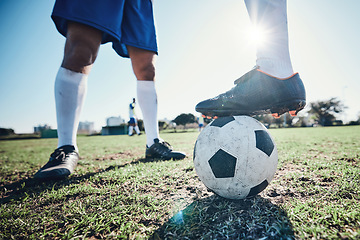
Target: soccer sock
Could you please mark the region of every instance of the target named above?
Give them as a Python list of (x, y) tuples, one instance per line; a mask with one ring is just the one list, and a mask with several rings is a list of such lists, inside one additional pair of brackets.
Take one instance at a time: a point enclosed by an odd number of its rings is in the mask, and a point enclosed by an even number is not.
[(136, 125), (134, 128), (136, 133), (139, 135), (140, 133), (139, 127)]
[(58, 147), (66, 145), (73, 145), (78, 152), (76, 140), (76, 136), (79, 123), (79, 118), (83, 104), (86, 95), (87, 85), (87, 81), (88, 75), (80, 73), (74, 72), (70, 70), (60, 67), (56, 77), (55, 84), (55, 95), (56, 109), (57, 121), (58, 143)]
[(265, 38), (264, 43), (257, 45), (257, 58), (256, 63), (260, 70), (261, 70), (268, 74), (278, 78), (287, 78), (294, 74), (289, 53), (288, 34), (286, 0), (244, 0), (251, 20), (255, 27), (263, 31)]
[(128, 134), (130, 137), (133, 133), (133, 129), (134, 127), (133, 126), (129, 126), (129, 130)]
[(154, 143), (154, 139), (159, 138), (160, 140), (159, 134), (157, 114), (157, 96), (154, 81), (137, 80), (137, 99), (140, 107), (142, 111), (143, 118), (147, 141), (147, 146), (150, 147)]

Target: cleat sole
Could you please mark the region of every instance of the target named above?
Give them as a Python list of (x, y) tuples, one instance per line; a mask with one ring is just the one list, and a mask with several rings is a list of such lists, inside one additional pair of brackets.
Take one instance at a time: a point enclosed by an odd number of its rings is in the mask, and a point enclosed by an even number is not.
[[(276, 107), (271, 109), (270, 112), (273, 114), (277, 114), (278, 117), (283, 114), (287, 112), (292, 116), (296, 116), (298, 112), (302, 110), (305, 106), (306, 104), (305, 100), (301, 100), (301, 101), (296, 102), (292, 104), (290, 104), (286, 107)], [(276, 118), (274, 115), (273, 116)]]
[(280, 118), (280, 114), (276, 113), (273, 113), (272, 115), (275, 119), (279, 119)]
[(218, 118), (218, 116), (204, 115), (202, 115), (203, 118), (211, 120), (214, 120)]
[(293, 117), (295, 117), (297, 115), (297, 111), (295, 110), (291, 110), (293, 111), (289, 111), (289, 114)]

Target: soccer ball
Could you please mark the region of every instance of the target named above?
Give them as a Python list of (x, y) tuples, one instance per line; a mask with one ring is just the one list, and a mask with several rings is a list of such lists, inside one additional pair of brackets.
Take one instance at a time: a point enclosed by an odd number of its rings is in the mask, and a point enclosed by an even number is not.
[(223, 197), (233, 199), (241, 199), (253, 197), (265, 189), (272, 179), (277, 169), (278, 157), (276, 146), (274, 141), (265, 126), (255, 119), (248, 116), (231, 116), (216, 119), (206, 126), (200, 134), (197, 139), (194, 150), (194, 165), (197, 174), (206, 187)]

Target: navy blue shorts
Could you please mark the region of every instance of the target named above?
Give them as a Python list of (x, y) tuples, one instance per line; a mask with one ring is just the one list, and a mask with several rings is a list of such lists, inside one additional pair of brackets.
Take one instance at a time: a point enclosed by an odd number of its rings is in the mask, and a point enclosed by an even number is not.
[(129, 57), (126, 45), (128, 45), (158, 53), (155, 25), (154, 22), (152, 0), (62, 0), (56, 0), (52, 14), (52, 18), (55, 24), (57, 29), (62, 35), (66, 37), (67, 29), (67, 22), (72, 21), (85, 24), (103, 31), (102, 43), (112, 42), (114, 50), (122, 57)]
[(133, 117), (131, 117), (129, 123), (130, 124), (136, 124), (137, 122), (137, 120)]

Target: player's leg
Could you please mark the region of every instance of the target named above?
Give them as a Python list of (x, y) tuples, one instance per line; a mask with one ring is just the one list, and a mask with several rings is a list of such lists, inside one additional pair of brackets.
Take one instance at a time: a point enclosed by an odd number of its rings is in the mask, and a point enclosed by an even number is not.
[(289, 77), (294, 74), (290, 58), (289, 50), (287, 17), (286, 0), (279, 0), (275, 1), (267, 0), (245, 0), (246, 5), (250, 19), (254, 27), (260, 31), (265, 38), (263, 42), (257, 45), (257, 49), (256, 56), (257, 56), (256, 63), (260, 70), (268, 74), (277, 78), (284, 79)]
[(76, 135), (81, 111), (85, 97), (87, 88), (87, 77), (96, 58), (99, 48), (101, 42), (102, 32), (94, 28), (81, 24), (69, 21), (63, 61), (55, 82), (55, 95), (58, 130), (58, 147), (65, 145), (73, 145), (77, 149), (76, 140)]
[(249, 15), (252, 22), (258, 29), (262, 29), (266, 37), (263, 43), (257, 47), (257, 65), (254, 69), (235, 81), (236, 86), (231, 90), (216, 97), (199, 103), (196, 107), (197, 111), (211, 117), (218, 116), (239, 115), (244, 114), (248, 115), (266, 113), (274, 113), (281, 114), (289, 110), (294, 115), (305, 106), (305, 90), (301, 79), (298, 74), (294, 74), (290, 59), (288, 44), (288, 32), (287, 23), (286, 0), (273, 1), (269, 0), (245, 0)]
[(130, 125), (128, 131), (129, 131), (128, 135), (130, 136), (134, 136), (133, 135), (134, 126)]
[(138, 122), (136, 118), (134, 118), (134, 129), (137, 135), (141, 135), (140, 128), (139, 130)]
[(137, 124), (136, 126), (135, 124), (134, 129), (137, 135), (141, 135), (140, 129), (139, 128)]
[(153, 139), (160, 138), (159, 135), (157, 113), (157, 96), (155, 86), (155, 53), (150, 51), (130, 46), (127, 46), (132, 65), (133, 70), (137, 80), (137, 100), (141, 109), (144, 120), (144, 125), (147, 137), (147, 145), (150, 146), (153, 144)]
[(172, 159), (170, 158), (179, 159), (183, 159), (186, 155), (181, 152), (173, 151), (170, 145), (162, 140), (159, 135), (157, 112), (157, 96), (154, 79), (155, 81), (155, 54), (154, 52), (138, 48), (131, 46), (127, 46), (128, 51), (130, 56), (134, 73), (137, 79), (137, 100), (142, 111), (147, 141), (146, 157), (153, 158)]
[(113, 47), (120, 56), (130, 56), (134, 72), (137, 79), (137, 100), (142, 112), (147, 141), (146, 157), (167, 159), (172, 158), (182, 159), (186, 156), (183, 153), (172, 151), (171, 146), (160, 139), (159, 134), (157, 114), (157, 97), (154, 80), (155, 78), (155, 56), (157, 53), (156, 31), (154, 22), (152, 1), (134, 0), (126, 0), (124, 6), (124, 14), (121, 28), (122, 32), (121, 43), (114, 43)]
[(68, 22), (68, 28), (63, 61), (55, 80), (55, 96), (58, 131), (58, 148), (51, 156), (49, 162), (36, 173), (34, 177), (40, 179), (53, 179), (65, 177), (72, 173), (77, 163), (79, 157), (76, 140), (76, 136), (79, 122), (79, 118), (85, 97), (87, 88), (87, 78), (91, 68), (96, 58), (101, 41), (102, 32), (85, 25), (72, 22)]
[(128, 135), (131, 136), (133, 136), (133, 132), (135, 125), (135, 118), (133, 117), (131, 117), (129, 121)]

